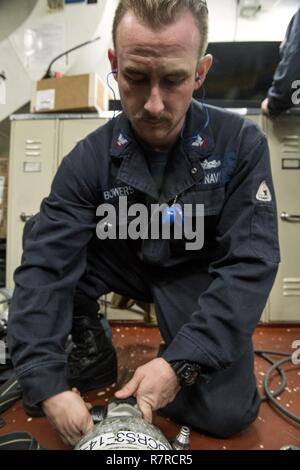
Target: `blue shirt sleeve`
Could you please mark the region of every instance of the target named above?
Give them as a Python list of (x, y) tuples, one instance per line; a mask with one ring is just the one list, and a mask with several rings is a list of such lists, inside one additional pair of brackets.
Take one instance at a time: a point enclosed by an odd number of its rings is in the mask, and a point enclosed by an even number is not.
[[(264, 136), (257, 137), (256, 127), (251, 127), (249, 132), (244, 136), (235, 173), (226, 191), (226, 198), (219, 221), (217, 231), (217, 240), (220, 250), (220, 256), (208, 267), (213, 280), (206, 291), (198, 298), (198, 310), (193, 313), (191, 320), (182, 327), (162, 355), (168, 361), (184, 359), (201, 364), (204, 370), (213, 372), (227, 368), (241, 357), (250, 343), (255, 328), (260, 318), (276, 276), (280, 259), (277, 226), (277, 217), (276, 204), (270, 166), (268, 145)], [(262, 188), (267, 188), (266, 202), (261, 194)]]
[(34, 405), (52, 396), (69, 389), (67, 381), (67, 360), (65, 350), (65, 343), (72, 326), (73, 296), (75, 287), (86, 268), (86, 259), (87, 245), (96, 230), (96, 217), (97, 195), (100, 187), (96, 177), (99, 173), (94, 152), (88, 141), (82, 141), (62, 162), (54, 179), (49, 197), (43, 200), (39, 213), (31, 219), (25, 227), (23, 239), (24, 248), (21, 266), (16, 271), (14, 276), (15, 288), (10, 308), (8, 331), (8, 342), (14, 366), (23, 391), (24, 401), (29, 405)]

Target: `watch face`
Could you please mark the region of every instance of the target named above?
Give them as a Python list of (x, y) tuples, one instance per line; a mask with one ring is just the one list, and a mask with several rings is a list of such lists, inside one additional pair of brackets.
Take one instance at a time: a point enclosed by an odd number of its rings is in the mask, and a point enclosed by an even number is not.
[(182, 365), (178, 367), (177, 371), (177, 375), (181, 384), (189, 385), (193, 385), (197, 380), (199, 376), (200, 372), (200, 367), (198, 364), (184, 363)]
[(189, 365), (187, 365), (183, 372), (183, 377), (185, 381), (187, 384), (191, 384), (194, 383), (198, 375), (197, 370), (192, 367)]

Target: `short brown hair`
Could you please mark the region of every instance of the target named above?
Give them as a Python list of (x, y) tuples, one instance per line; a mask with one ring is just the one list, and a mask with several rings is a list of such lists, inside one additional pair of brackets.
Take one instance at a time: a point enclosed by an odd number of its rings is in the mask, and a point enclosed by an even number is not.
[(116, 10), (113, 25), (113, 39), (115, 50), (116, 48), (116, 41), (117, 29), (123, 17), (128, 11), (132, 11), (137, 18), (154, 29), (160, 28), (162, 26), (172, 24), (176, 19), (179, 13), (181, 13), (184, 9), (188, 9), (193, 15), (196, 21), (201, 37), (201, 43), (199, 49), (199, 58), (201, 58), (205, 53), (208, 41), (208, 11), (206, 3), (206, 0), (121, 0)]

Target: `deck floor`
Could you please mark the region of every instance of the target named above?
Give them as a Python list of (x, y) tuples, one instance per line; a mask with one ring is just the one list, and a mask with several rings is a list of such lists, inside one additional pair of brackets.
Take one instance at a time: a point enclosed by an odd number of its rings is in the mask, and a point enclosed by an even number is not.
[[(295, 424), (283, 416), (267, 403), (263, 403), (257, 421), (245, 431), (229, 439), (223, 440), (210, 438), (194, 431), (191, 432), (191, 450), (233, 450), (237, 449), (262, 450), (274, 450), (279, 449), (284, 445), (291, 444), (300, 446), (300, 425)], [(158, 329), (154, 327), (146, 327), (141, 322), (131, 323), (123, 323), (119, 322), (112, 325), (114, 343), (117, 349), (119, 365), (119, 374), (118, 383), (104, 389), (90, 392), (84, 396), (93, 404), (103, 404), (107, 403), (119, 386), (129, 379), (136, 367), (150, 360), (156, 356), (161, 339)], [(17, 402), (14, 406), (1, 415), (6, 424), (0, 431), (0, 435), (15, 431), (26, 431), (31, 433), (45, 449), (69, 449), (62, 442), (45, 418), (30, 418), (24, 413), (21, 402)], [(300, 326), (258, 326), (254, 336), (254, 344), (256, 349), (271, 349), (277, 351), (293, 352), (292, 345), (295, 340), (300, 340)], [(281, 403), (290, 411), (300, 416), (300, 366), (295, 366), (291, 364), (284, 368), (288, 371), (288, 385), (283, 393), (279, 398)], [(173, 438), (180, 428), (177, 424), (159, 416), (154, 416), (154, 422), (168, 438)], [(262, 358), (256, 358), (255, 369), (259, 388), (262, 392), (264, 375), (269, 366)]]

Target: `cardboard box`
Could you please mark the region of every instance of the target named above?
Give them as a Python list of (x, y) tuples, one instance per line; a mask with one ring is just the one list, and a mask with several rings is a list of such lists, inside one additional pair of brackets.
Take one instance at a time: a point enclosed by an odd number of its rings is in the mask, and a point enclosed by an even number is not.
[(64, 76), (60, 78), (43, 79), (35, 83), (31, 103), (31, 113), (82, 112), (96, 112), (107, 111), (109, 106), (109, 99), (108, 94), (103, 82), (96, 73), (70, 76)]

